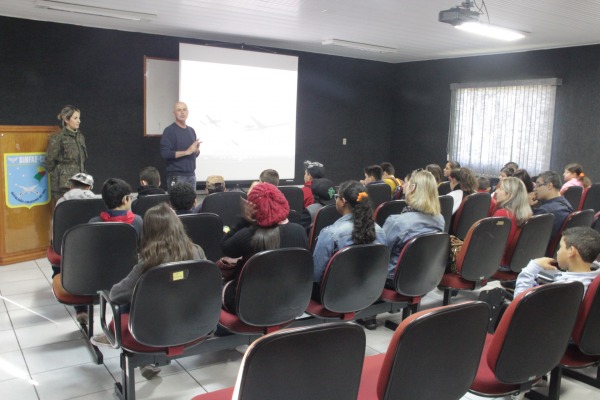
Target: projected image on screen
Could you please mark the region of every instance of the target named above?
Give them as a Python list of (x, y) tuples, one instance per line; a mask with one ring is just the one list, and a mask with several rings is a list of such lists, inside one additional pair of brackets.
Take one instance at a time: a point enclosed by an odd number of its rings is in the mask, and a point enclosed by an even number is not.
[(180, 44), (180, 99), (187, 103), (189, 111), (188, 124), (193, 127), (201, 141), (201, 153), (197, 160), (196, 174), (198, 181), (204, 181), (208, 175), (222, 175), (227, 181), (245, 181), (256, 180), (262, 170), (272, 168), (278, 171), (281, 179), (294, 179), (297, 78), (297, 58), (293, 57), (245, 51)]

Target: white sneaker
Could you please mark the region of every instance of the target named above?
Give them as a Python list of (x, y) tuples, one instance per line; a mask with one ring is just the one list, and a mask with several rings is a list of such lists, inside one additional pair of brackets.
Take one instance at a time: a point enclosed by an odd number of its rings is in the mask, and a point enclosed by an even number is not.
[(142, 366), (140, 367), (140, 371), (142, 375), (145, 379), (150, 380), (157, 376), (160, 372), (162, 370), (158, 367), (157, 367), (152, 364), (147, 364), (149, 365)]
[(111, 343), (110, 342), (107, 337), (103, 334), (98, 334), (100, 335), (94, 335), (90, 340), (90, 342), (94, 345), (98, 347), (112, 347)]

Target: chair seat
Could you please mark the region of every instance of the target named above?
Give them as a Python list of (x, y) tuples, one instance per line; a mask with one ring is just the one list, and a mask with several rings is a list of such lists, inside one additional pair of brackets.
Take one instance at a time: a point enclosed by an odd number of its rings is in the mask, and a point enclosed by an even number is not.
[(54, 276), (52, 283), (52, 287), (54, 294), (58, 301), (64, 304), (73, 305), (80, 305), (93, 304), (97, 296), (75, 295), (70, 293), (66, 291), (62, 285), (61, 280), (61, 273)]
[(600, 361), (600, 356), (593, 356), (587, 355), (581, 352), (577, 346), (570, 344), (561, 360), (560, 365), (569, 368), (582, 368), (596, 364)]
[(517, 278), (518, 274), (512, 271), (497, 271), (492, 277), (493, 279), (501, 281), (515, 281)]
[(327, 309), (319, 302), (313, 299), (311, 299), (307, 308), (306, 311), (308, 314), (322, 318), (333, 318), (345, 320), (354, 320), (355, 312), (345, 313), (339, 313), (331, 311)]
[(513, 384), (506, 384), (497, 380), (487, 361), (487, 355), (492, 342), (493, 336), (492, 334), (487, 334), (484, 346), (476, 376), (470, 388), (471, 392), (485, 394), (486, 397), (499, 397), (506, 396), (519, 391), (521, 385)]
[(192, 398), (192, 400), (231, 400), (234, 391), (234, 387), (229, 387), (231, 388), (227, 388), (199, 395)]
[(382, 293), (381, 298), (382, 301), (393, 303), (420, 304), (422, 297), (420, 296), (405, 296), (400, 294), (393, 290), (385, 288)]
[[(471, 281), (464, 280), (460, 275), (453, 273), (446, 273), (442, 278), (441, 283), (440, 281), (439, 287), (446, 288), (461, 289), (472, 290), (476, 288), (475, 282)], [(480, 285), (484, 286), (486, 284), (486, 280), (482, 280)]]
[(220, 325), (233, 332), (241, 334), (264, 334), (276, 331), (288, 325), (289, 323), (273, 326), (253, 326), (245, 323), (236, 315), (225, 310), (221, 310), (219, 321), (219, 325)]
[(61, 261), (61, 257), (60, 254), (56, 253), (52, 247), (53, 246), (49, 246), (47, 250), (47, 258), (51, 265), (60, 265)]
[(366, 357), (364, 361), (363, 367), (357, 400), (378, 400), (377, 391), (377, 385), (378, 379), (385, 357), (385, 353), (367, 357)]

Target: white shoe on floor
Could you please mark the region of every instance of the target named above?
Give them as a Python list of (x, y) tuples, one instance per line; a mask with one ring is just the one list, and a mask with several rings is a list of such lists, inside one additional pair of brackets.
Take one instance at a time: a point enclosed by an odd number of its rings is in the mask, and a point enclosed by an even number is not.
[(161, 369), (152, 364), (147, 364), (149, 365), (142, 366), (140, 367), (140, 371), (142, 375), (145, 379), (150, 380), (157, 376), (160, 373)]
[(103, 334), (98, 334), (100, 335), (94, 335), (90, 340), (90, 342), (94, 345), (98, 347), (112, 347), (112, 346), (107, 337)]

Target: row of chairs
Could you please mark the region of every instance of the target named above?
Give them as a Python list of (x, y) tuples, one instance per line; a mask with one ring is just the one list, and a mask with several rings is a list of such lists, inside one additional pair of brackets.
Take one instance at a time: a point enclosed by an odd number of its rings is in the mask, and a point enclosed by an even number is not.
[(571, 186), (562, 194), (569, 202), (574, 210), (580, 210), (593, 209), (595, 213), (600, 212), (600, 183), (594, 183), (593, 185), (585, 189), (579, 186)]

